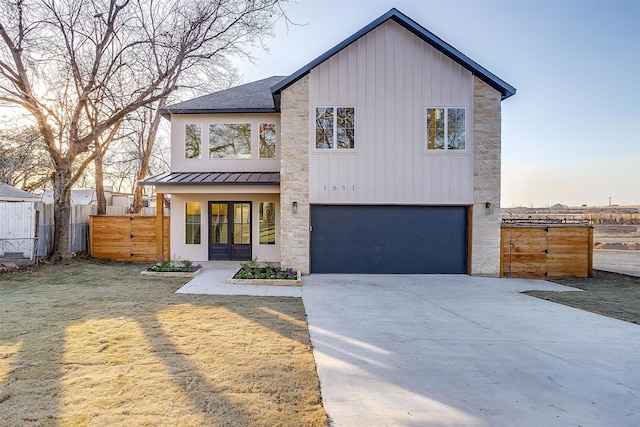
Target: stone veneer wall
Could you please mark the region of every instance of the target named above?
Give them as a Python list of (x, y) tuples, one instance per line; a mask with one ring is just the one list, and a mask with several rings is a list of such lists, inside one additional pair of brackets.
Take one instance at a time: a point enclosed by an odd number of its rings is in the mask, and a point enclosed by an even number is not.
[[(498, 276), (500, 267), (500, 227), (501, 221), (500, 204), (501, 168), (501, 94), (474, 76), (474, 122), (473, 126), (474, 138), (474, 183), (472, 231), (471, 264), (470, 274), (475, 275)], [(486, 202), (490, 203), (494, 213), (487, 214), (486, 208)]]
[[(303, 274), (309, 274), (310, 268), (310, 245), (309, 166), (309, 76), (307, 75), (283, 91), (281, 95), (280, 142), (281, 172), (280, 196), (281, 206), (280, 213), (281, 263), (282, 267), (290, 267), (299, 271)], [(292, 205), (293, 201), (297, 202), (297, 213), (292, 213)]]

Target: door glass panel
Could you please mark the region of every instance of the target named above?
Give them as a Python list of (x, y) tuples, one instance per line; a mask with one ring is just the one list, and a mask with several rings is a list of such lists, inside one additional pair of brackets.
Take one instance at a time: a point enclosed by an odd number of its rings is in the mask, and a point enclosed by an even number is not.
[(246, 224), (246, 223), (242, 225), (243, 230), (242, 237), (242, 243), (245, 244), (250, 244), (250, 224)]
[(227, 218), (228, 212), (226, 203), (211, 203), (211, 230), (212, 236), (211, 240), (213, 244), (228, 244), (228, 229)]
[(250, 244), (250, 203), (234, 203), (234, 223), (233, 244)]

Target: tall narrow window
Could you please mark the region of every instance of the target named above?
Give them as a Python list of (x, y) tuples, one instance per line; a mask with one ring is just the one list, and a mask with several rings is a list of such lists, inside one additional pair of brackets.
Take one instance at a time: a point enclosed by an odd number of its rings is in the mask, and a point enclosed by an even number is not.
[(354, 149), (355, 126), (354, 108), (350, 107), (337, 107), (337, 148), (342, 149)]
[(251, 124), (211, 124), (209, 127), (209, 158), (214, 159), (218, 158), (235, 159), (246, 159), (251, 158)]
[(444, 149), (444, 109), (440, 108), (427, 108), (427, 142), (428, 140), (427, 149)]
[(271, 159), (276, 157), (276, 123), (261, 123), (259, 128), (260, 150), (260, 158)]
[(185, 236), (185, 244), (200, 244), (201, 240), (201, 207), (200, 203), (194, 202), (186, 202), (186, 214), (185, 223), (186, 227)]
[(201, 154), (201, 124), (186, 124), (185, 129), (185, 158), (189, 159), (196, 158), (200, 158)]
[(259, 214), (260, 234), (259, 243), (266, 245), (275, 245), (275, 203), (271, 202), (260, 202), (259, 207)]
[(334, 134), (334, 109), (330, 107), (318, 107), (316, 110), (316, 148), (327, 149), (333, 148)]
[(454, 149), (465, 150), (465, 108), (449, 108), (447, 111), (447, 149)]
[(355, 107), (316, 107), (316, 148), (321, 149), (351, 149), (355, 148)]
[(427, 150), (465, 150), (465, 132), (466, 120), (464, 108), (430, 108), (426, 108), (426, 122)]

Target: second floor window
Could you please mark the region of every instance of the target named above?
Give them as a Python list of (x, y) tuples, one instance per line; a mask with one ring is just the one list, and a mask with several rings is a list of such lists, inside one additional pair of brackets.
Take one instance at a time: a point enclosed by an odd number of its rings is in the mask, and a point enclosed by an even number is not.
[(251, 158), (251, 124), (209, 124), (209, 159), (247, 159)]
[(185, 129), (185, 158), (187, 159), (200, 158), (201, 154), (201, 124), (186, 124)]
[(271, 159), (276, 157), (276, 123), (261, 123), (259, 128), (260, 150), (260, 158)]
[(355, 148), (355, 107), (316, 107), (316, 148), (321, 149), (351, 149)]
[(464, 108), (430, 108), (426, 109), (427, 146), (427, 150), (465, 150), (465, 131), (466, 121)]

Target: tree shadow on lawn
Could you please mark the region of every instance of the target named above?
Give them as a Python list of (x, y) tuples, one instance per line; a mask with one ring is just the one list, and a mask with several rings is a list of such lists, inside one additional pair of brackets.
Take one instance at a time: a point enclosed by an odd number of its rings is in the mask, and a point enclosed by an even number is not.
[(69, 268), (50, 266), (9, 279), (0, 277), (0, 413), (4, 414), (0, 425), (109, 424), (244, 425), (326, 425), (326, 415), (320, 401), (319, 387), (301, 300), (274, 298), (194, 296), (172, 294), (185, 281), (137, 277), (141, 266), (88, 264), (92, 273), (83, 272), (84, 263), (73, 263)]

